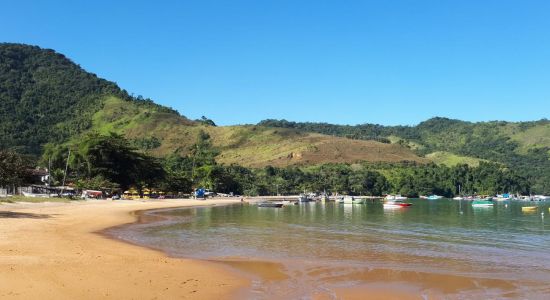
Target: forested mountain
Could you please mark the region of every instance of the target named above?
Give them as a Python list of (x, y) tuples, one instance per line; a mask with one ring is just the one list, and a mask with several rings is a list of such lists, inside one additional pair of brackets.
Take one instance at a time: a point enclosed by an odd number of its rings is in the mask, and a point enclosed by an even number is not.
[[(42, 145), (47, 142), (62, 142), (90, 128), (92, 124), (92, 115), (102, 108), (104, 97), (110, 95), (128, 101), (138, 102), (118, 87), (115, 83), (99, 78), (95, 75), (87, 72), (61, 54), (54, 51), (26, 45), (2, 43), (0, 47), (0, 148), (15, 148), (25, 153), (40, 154)], [(155, 105), (151, 102), (146, 104), (160, 110), (175, 112), (161, 106)]]
[(550, 191), (550, 121), (545, 119), (531, 122), (509, 122), (497, 121), (476, 123), (437, 117), (431, 119), (414, 126), (385, 126), (373, 124), (363, 124), (354, 126), (346, 125), (338, 125), (323, 123), (291, 122), (284, 120), (264, 120), (257, 125), (279, 128), (287, 128), (364, 140), (374, 140), (403, 145), (415, 151), (419, 155), (438, 162), (445, 162), (452, 165), (463, 163), (475, 164), (482, 160), (497, 162), (515, 170), (529, 178), (535, 191)]
[(211, 136), (212, 143), (219, 151), (217, 159), (220, 163), (259, 167), (267, 165), (282, 166), (315, 164), (331, 162), (344, 163), (364, 160), (393, 162), (406, 161), (425, 161), (410, 150), (399, 145), (392, 145), (369, 141), (356, 141), (289, 129), (274, 130), (260, 126), (239, 126), (217, 127), (213, 121), (204, 118), (193, 122), (173, 110), (156, 104), (150, 100), (132, 96), (112, 82), (100, 78), (86, 71), (61, 54), (34, 46), (0, 43), (0, 149), (9, 149), (38, 156), (43, 153), (43, 146), (48, 143), (58, 145), (74, 140), (78, 141), (82, 134), (89, 132), (104, 134), (116, 133), (129, 139), (135, 147), (156, 156), (161, 157), (175, 153), (186, 155), (201, 133), (205, 132)]
[[(63, 178), (80, 187), (102, 188), (155, 187), (166, 191), (187, 192), (196, 187), (208, 187), (218, 191), (251, 194), (272, 194), (277, 190), (287, 193), (296, 193), (305, 189), (360, 194), (402, 193), (411, 196), (422, 194), (439, 193), (449, 196), (456, 193), (458, 184), (470, 193), (529, 192), (531, 187), (538, 192), (550, 193), (550, 169), (548, 155), (550, 140), (548, 121), (524, 123), (507, 123), (503, 122), (473, 123), (438, 118), (426, 121), (415, 127), (370, 125), (347, 126), (267, 120), (257, 125), (235, 126), (215, 126), (215, 122), (205, 117), (193, 122), (173, 110), (156, 104), (152, 100), (132, 96), (115, 84), (87, 72), (61, 54), (34, 46), (0, 43), (0, 155), (5, 158), (0, 162), (0, 185), (21, 181), (23, 175), (14, 173), (10, 164), (19, 154), (32, 154), (41, 166), (50, 166), (55, 185)], [(32, 160), (25, 158), (22, 170)], [(70, 168), (65, 172), (66, 162)]]

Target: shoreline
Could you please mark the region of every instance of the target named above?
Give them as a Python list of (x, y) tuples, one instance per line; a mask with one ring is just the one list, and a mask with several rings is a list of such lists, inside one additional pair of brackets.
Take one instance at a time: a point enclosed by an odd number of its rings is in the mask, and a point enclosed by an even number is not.
[(137, 222), (139, 211), (239, 203), (238, 199), (226, 199), (198, 200), (178, 200), (144, 201), (134, 200), (122, 201), (96, 200), (66, 203), (20, 203), (0, 205), (0, 254), (0, 297), (12, 299), (40, 298), (45, 299), (82, 299), (193, 298), (207, 299), (234, 298), (251, 285), (244, 275), (210, 261), (185, 258), (174, 258), (161, 251), (134, 244), (112, 237), (105, 236), (102, 232), (112, 227), (128, 225)]
[[(239, 204), (241, 199), (220, 198), (209, 200), (94, 200), (65, 203), (21, 203), (0, 205), (0, 295), (1, 299), (109, 299), (170, 299), (174, 298), (191, 299), (255, 299), (255, 285), (267, 283), (278, 290), (289, 288), (285, 283), (290, 279), (283, 263), (278, 260), (230, 258), (217, 260), (175, 256), (162, 249), (132, 242), (106, 232), (115, 228), (163, 221), (165, 217), (154, 213), (162, 210), (185, 209)], [(511, 298), (518, 297), (513, 286), (503, 285), (502, 280), (487, 278), (376, 268), (367, 268), (353, 273), (351, 277), (338, 279), (356, 284), (336, 284), (330, 281), (331, 290), (316, 290), (308, 295), (313, 299), (385, 299), (460, 298), (460, 290), (472, 292), (473, 284), (477, 282), (486, 283), (486, 287), (501, 289)], [(268, 292), (261, 295), (261, 299), (281, 299)], [(308, 268), (299, 272), (307, 274)], [(476, 293), (470, 296), (484, 296)]]
[[(429, 298), (438, 299), (447, 298), (451, 299), (463, 297), (467, 295), (471, 297), (499, 297), (495, 295), (515, 298), (521, 295), (514, 284), (509, 283), (504, 279), (466, 274), (441, 273), (432, 271), (397, 269), (381, 267), (366, 267), (353, 272), (347, 279), (335, 277), (336, 281), (328, 280), (323, 287), (309, 290), (307, 294), (312, 299), (421, 299)], [(273, 295), (272, 291), (280, 291), (292, 289), (288, 284), (289, 280), (294, 280), (287, 269), (287, 263), (298, 267), (301, 262), (276, 259), (271, 259), (256, 257), (239, 257), (235, 256), (217, 259), (199, 258), (198, 259), (219, 264), (248, 278), (254, 283), (248, 289), (241, 294), (241, 298), (249, 298), (253, 295), (262, 295), (260, 299), (284, 299)], [(134, 224), (147, 224), (159, 222), (171, 222), (171, 217), (156, 213), (165, 209), (153, 209), (145, 211), (135, 212), (139, 215), (137, 222), (126, 225), (130, 227)], [(185, 259), (189, 256), (175, 254), (163, 248), (123, 239), (123, 241), (140, 246), (161, 251), (168, 256)], [(305, 275), (311, 271), (316, 272), (315, 268), (329, 270), (330, 266), (321, 263), (313, 267), (300, 269), (300, 276)], [(259, 283), (269, 285), (268, 289), (257, 289)], [(523, 281), (524, 287), (531, 286), (532, 282)], [(175, 209), (190, 209), (193, 207), (183, 207)]]

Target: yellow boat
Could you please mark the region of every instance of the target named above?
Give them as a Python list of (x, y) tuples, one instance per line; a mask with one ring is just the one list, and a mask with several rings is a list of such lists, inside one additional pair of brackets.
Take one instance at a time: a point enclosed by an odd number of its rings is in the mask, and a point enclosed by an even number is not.
[(537, 210), (537, 206), (524, 206), (526, 207), (522, 207), (522, 211), (525, 212), (533, 212)]

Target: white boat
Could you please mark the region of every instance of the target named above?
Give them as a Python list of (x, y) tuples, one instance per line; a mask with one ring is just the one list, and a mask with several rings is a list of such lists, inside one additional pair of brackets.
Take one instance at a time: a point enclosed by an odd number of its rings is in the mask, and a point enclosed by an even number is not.
[(488, 200), (475, 200), (472, 202), (472, 206), (475, 207), (491, 207), (495, 204), (492, 201)]
[(345, 196), (343, 200), (343, 203), (346, 204), (363, 204), (365, 203), (365, 199), (357, 197), (349, 196)]
[(497, 196), (492, 200), (501, 201), (507, 201), (513, 199), (513, 197), (512, 195), (508, 193), (503, 193), (505, 194), (497, 194)]
[(404, 196), (398, 195), (388, 195), (384, 198), (389, 201), (400, 200), (407, 200), (408, 198)]
[(452, 199), (454, 200), (464, 200), (464, 197), (458, 196), (457, 196)]
[(40, 194), (34, 193), (22, 192), (23, 196), (27, 197), (38, 198), (45, 198), (56, 197), (59, 195), (55, 194)]
[(550, 196), (540, 195), (535, 195), (534, 198), (539, 201), (545, 201), (550, 200)]
[(438, 200), (443, 198), (443, 196), (435, 195), (431, 195), (429, 196), (425, 199), (432, 200)]

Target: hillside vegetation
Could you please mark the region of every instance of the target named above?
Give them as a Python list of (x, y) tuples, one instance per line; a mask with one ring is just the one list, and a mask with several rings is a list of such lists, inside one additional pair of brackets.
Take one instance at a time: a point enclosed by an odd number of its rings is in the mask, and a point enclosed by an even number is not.
[[(438, 118), (429, 120), (414, 127), (401, 126), (389, 127), (371, 124), (348, 126), (268, 120), (258, 125), (216, 127), (215, 122), (205, 117), (192, 122), (172, 109), (155, 104), (152, 100), (131, 96), (115, 84), (88, 73), (61, 54), (33, 46), (14, 44), (0, 44), (0, 155), (7, 158), (0, 161), (0, 186), (27, 183), (28, 168), (37, 164), (21, 153), (41, 157), (39, 165), (51, 167), (52, 183), (57, 186), (66, 180), (77, 187), (114, 190), (136, 188), (140, 191), (151, 188), (178, 193), (187, 193), (197, 187), (206, 187), (221, 192), (232, 192), (250, 195), (299, 192), (305, 189), (316, 191), (324, 190), (354, 194), (381, 194), (391, 192), (414, 196), (421, 194), (438, 193), (449, 196), (455, 194), (458, 184), (471, 193), (517, 192), (526, 194), (532, 190), (550, 193), (547, 136), (548, 121), (521, 123), (492, 122), (488, 123), (473, 123)], [(454, 166), (435, 165), (431, 161)]]
[(373, 140), (396, 144), (409, 148), (417, 154), (437, 163), (451, 165), (458, 163), (476, 164), (476, 160), (485, 160), (499, 163), (515, 170), (530, 180), (534, 192), (550, 191), (550, 123), (547, 119), (531, 122), (507, 122), (499, 121), (475, 123), (443, 118), (434, 118), (413, 126), (385, 126), (370, 124), (365, 124), (353, 126), (322, 123), (307, 123), (291, 122), (284, 120), (264, 120), (259, 125), (275, 128), (287, 128), (364, 140)]
[(0, 149), (12, 149), (37, 156), (41, 155), (46, 143), (60, 144), (79, 140), (83, 134), (94, 132), (106, 135), (113, 133), (121, 134), (130, 140), (134, 147), (158, 157), (174, 154), (187, 155), (201, 132), (208, 133), (219, 154), (217, 160), (221, 163), (257, 167), (272, 165), (278, 166), (320, 164), (329, 162), (382, 161), (390, 162), (409, 161), (423, 162), (424, 160), (408, 149), (397, 145), (384, 144), (372, 141), (358, 141), (289, 129), (273, 129), (260, 126), (239, 126), (219, 127), (207, 125), (214, 122), (191, 121), (171, 109), (155, 104), (149, 99), (131, 96), (115, 84), (87, 72), (61, 54), (54, 51), (27, 45), (0, 43)]
[(148, 106), (153, 106), (168, 113), (177, 114), (172, 110), (155, 104), (150, 101), (140, 101), (128, 95), (126, 91), (119, 88), (115, 83), (99, 78), (94, 74), (88, 73), (61, 54), (54, 51), (33, 46), (17, 44), (1, 43), (0, 48), (0, 148), (11, 148), (26, 153), (38, 155), (42, 152), (42, 145), (48, 142), (60, 143), (91, 128), (92, 115), (102, 109), (105, 96), (115, 96), (125, 101), (138, 105), (142, 103)]
[(224, 165), (236, 164), (248, 167), (261, 167), (269, 165), (282, 167), (292, 165), (305, 165), (327, 163), (350, 163), (359, 161), (384, 162), (397, 162), (404, 161), (427, 162), (428, 160), (421, 158), (405, 147), (372, 141), (353, 140), (290, 129), (276, 129), (259, 126), (229, 126), (221, 127), (204, 125), (158, 110), (154, 107), (137, 106), (115, 97), (109, 97), (104, 100), (104, 107), (93, 116), (93, 125), (90, 130), (105, 134), (112, 132), (124, 135), (135, 142), (136, 146), (156, 156), (162, 157), (176, 152), (182, 155), (187, 155), (200, 132), (205, 132), (210, 136), (213, 146), (220, 151), (216, 161)]

